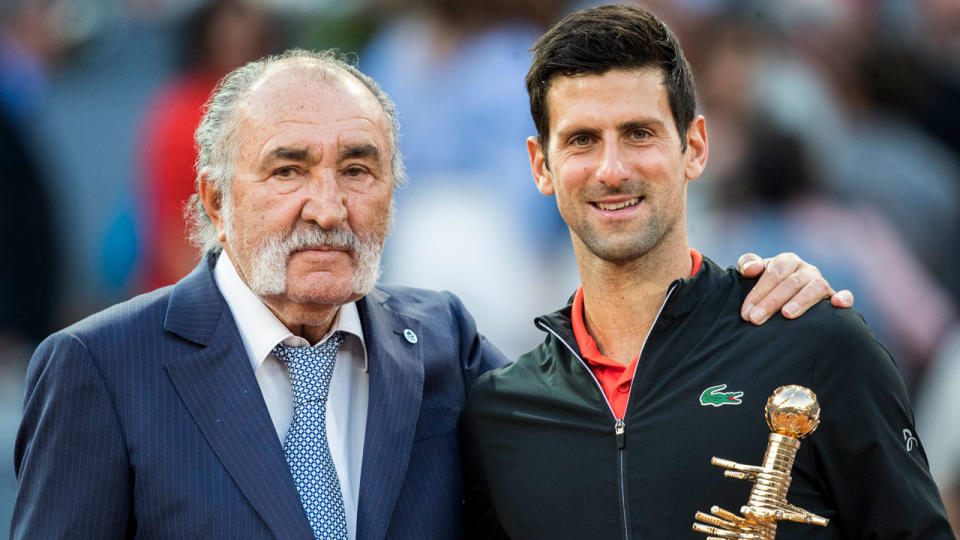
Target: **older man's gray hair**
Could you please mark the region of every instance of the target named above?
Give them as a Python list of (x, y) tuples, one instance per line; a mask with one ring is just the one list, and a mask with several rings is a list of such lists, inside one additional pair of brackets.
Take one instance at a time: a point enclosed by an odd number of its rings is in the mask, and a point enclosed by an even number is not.
[(236, 69), (222, 79), (204, 107), (204, 115), (195, 132), (195, 139), (198, 155), (195, 165), (197, 192), (192, 195), (185, 212), (190, 228), (190, 240), (204, 252), (222, 248), (215, 227), (206, 212), (199, 195), (200, 176), (204, 173), (212, 182), (229, 212), (230, 182), (234, 174), (239, 141), (236, 135), (238, 105), (246, 98), (252, 88), (264, 75), (269, 67), (282, 62), (297, 62), (304, 69), (316, 70), (325, 74), (335, 74), (338, 70), (354, 77), (366, 86), (379, 102), (389, 123), (392, 150), (391, 169), (395, 188), (405, 180), (404, 166), (398, 144), (398, 123), (394, 104), (374, 80), (357, 69), (345, 56), (334, 50), (316, 51), (292, 49), (281, 54), (269, 56)]

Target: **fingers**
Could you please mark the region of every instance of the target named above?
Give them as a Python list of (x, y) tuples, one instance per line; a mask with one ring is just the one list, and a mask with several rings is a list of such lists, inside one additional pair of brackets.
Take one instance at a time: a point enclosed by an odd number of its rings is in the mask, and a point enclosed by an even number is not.
[(853, 294), (848, 290), (835, 292), (816, 267), (804, 261), (792, 253), (782, 253), (771, 259), (762, 259), (751, 252), (741, 256), (738, 262), (738, 270), (746, 277), (760, 276), (757, 283), (747, 296), (741, 310), (741, 318), (760, 326), (779, 310), (785, 318), (794, 319), (800, 316), (822, 299), (829, 297), (834, 307), (847, 308), (852, 306), (854, 301)]
[[(822, 277), (809, 282), (788, 300), (781, 310), (782, 315), (786, 318), (791, 319), (798, 318), (810, 308), (824, 298), (835, 293)], [(788, 289), (778, 294), (785, 296), (792, 294)], [(778, 293), (775, 289), (774, 293)]]
[(737, 268), (739, 273), (744, 276), (750, 278), (756, 277), (763, 273), (765, 264), (762, 258), (753, 253), (746, 253), (741, 255), (737, 262)]
[[(752, 259), (749, 254), (744, 255), (741, 260), (748, 258), (747, 262), (751, 271), (756, 275), (755, 268), (762, 271), (758, 281), (746, 297), (741, 310), (741, 317), (756, 324), (761, 324), (784, 305), (787, 299), (800, 290), (811, 277), (804, 280), (803, 276), (792, 277), (794, 290), (779, 302), (768, 296), (778, 285), (798, 270), (803, 262), (799, 257), (791, 253), (785, 253), (777, 256), (760, 264), (749, 264)], [(746, 274), (748, 266), (744, 265), (744, 277), (756, 277)], [(779, 294), (785, 294), (785, 289)]]
[(853, 306), (855, 300), (852, 292), (848, 290), (843, 290), (835, 293), (831, 298), (831, 303), (834, 307), (843, 308), (849, 308)]

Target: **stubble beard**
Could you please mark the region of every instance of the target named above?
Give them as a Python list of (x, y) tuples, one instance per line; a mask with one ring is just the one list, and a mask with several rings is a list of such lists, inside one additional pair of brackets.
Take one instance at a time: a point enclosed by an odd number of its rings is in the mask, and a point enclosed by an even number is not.
[[(581, 220), (581, 226), (575, 229), (571, 226), (571, 231), (592, 254), (600, 259), (613, 264), (624, 264), (633, 262), (645, 257), (654, 252), (665, 240), (673, 235), (683, 214), (679, 212), (672, 215), (666, 215), (660, 210), (651, 214), (640, 230), (632, 232), (625, 231), (619, 234), (599, 231), (586, 219)], [(601, 194), (589, 194), (588, 199), (595, 200), (606, 197), (640, 193), (651, 194), (644, 181), (622, 186), (615, 190), (610, 190)]]
[(672, 224), (665, 226), (660, 216), (655, 216), (636, 234), (632, 234), (624, 238), (612, 239), (609, 234), (600, 233), (588, 225), (576, 234), (587, 249), (597, 257), (605, 261), (616, 264), (628, 263), (637, 260), (646, 256), (658, 246), (673, 228)]

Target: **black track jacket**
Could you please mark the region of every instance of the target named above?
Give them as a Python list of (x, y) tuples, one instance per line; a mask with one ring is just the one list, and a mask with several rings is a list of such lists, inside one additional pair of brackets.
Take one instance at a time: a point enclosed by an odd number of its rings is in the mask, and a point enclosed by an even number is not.
[[(510, 366), (489, 372), (477, 380), (462, 418), (467, 489), (465, 530), (468, 537), (510, 537), (516, 539), (661, 539), (706, 538), (691, 529), (696, 510), (709, 513), (712, 504), (737, 513), (749, 495), (750, 482), (724, 478), (723, 469), (709, 464), (712, 456), (759, 466), (770, 432), (764, 420), (764, 405), (775, 388), (792, 383), (807, 386), (817, 394), (821, 407), (821, 425), (803, 441), (795, 462), (788, 502), (830, 519), (827, 528), (779, 521), (777, 539), (806, 538), (852, 539), (953, 538), (917, 434), (905, 387), (891, 358), (854, 309), (833, 309), (825, 300), (794, 322), (777, 315), (759, 328), (739, 319), (740, 306), (755, 281), (740, 277), (733, 269), (723, 270), (705, 258), (697, 275), (675, 281), (640, 354), (624, 419), (615, 419), (595, 378), (582, 360), (570, 323), (570, 305), (535, 322), (547, 334), (544, 342)], [(738, 399), (717, 399), (726, 392), (742, 392)]]

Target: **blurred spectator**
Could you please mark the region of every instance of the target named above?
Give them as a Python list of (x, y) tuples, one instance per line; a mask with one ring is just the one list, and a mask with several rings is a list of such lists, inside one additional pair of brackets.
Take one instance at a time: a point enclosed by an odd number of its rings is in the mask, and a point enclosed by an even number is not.
[[(728, 167), (738, 162), (743, 151), (744, 124), (757, 117), (800, 136), (830, 197), (872, 206), (896, 229), (912, 253), (953, 297), (954, 304), (960, 300), (960, 276), (952, 270), (960, 263), (960, 252), (942, 247), (942, 238), (960, 234), (960, 165), (956, 150), (945, 144), (950, 136), (927, 121), (931, 119), (955, 129), (960, 99), (949, 99), (949, 80), (955, 80), (957, 62), (924, 54), (928, 48), (912, 47), (906, 38), (883, 30), (878, 9), (871, 3), (791, 4), (792, 8), (774, 9), (745, 1), (754, 8), (745, 12), (730, 11), (702, 20), (695, 35), (699, 53), (709, 57), (699, 78), (713, 149), (708, 175), (730, 178)], [(724, 186), (715, 183), (713, 191), (722, 192)]]
[(524, 140), (535, 133), (523, 83), (530, 59), (527, 52), (546, 24), (553, 22), (563, 3), (532, 0), (477, 3), (469, 0), (434, 0), (427, 2), (394, 2), (398, 17), (388, 21), (361, 55), (361, 67), (378, 81), (396, 102), (402, 121), (402, 144), (412, 193), (401, 193), (401, 197), (413, 198), (419, 190), (432, 188), (431, 184), (464, 184), (459, 175), (465, 172), (483, 178), (488, 190), (504, 202), (504, 211), (523, 210), (523, 221), (530, 227), (516, 234), (538, 240), (554, 241), (557, 231), (567, 233), (551, 201), (538, 195), (530, 176)]
[[(955, 0), (922, 0), (910, 3), (888, 0), (881, 3), (885, 27), (878, 42), (879, 49), (887, 49), (878, 57), (885, 57), (886, 62), (874, 64), (884, 80), (885, 95), (890, 98), (892, 107), (905, 113), (930, 133), (938, 137), (955, 152), (960, 152), (960, 3)], [(894, 40), (898, 42), (891, 50)]]
[(0, 340), (37, 342), (52, 331), (57, 300), (55, 281), (57, 266), (56, 222), (52, 213), (45, 160), (54, 149), (38, 140), (38, 134), (33, 131), (47, 94), (47, 70), (61, 47), (54, 25), (54, 3), (21, 0), (4, 3), (0, 12), (0, 127), (0, 209), (0, 253), (4, 254), (0, 270)]
[(0, 530), (5, 531), (10, 521), (17, 484), (12, 470), (13, 444), (20, 413), (25, 367), (34, 346), (54, 329), (59, 298), (57, 283), (59, 258), (57, 215), (52, 210), (47, 163), (56, 149), (44, 142), (34, 129), (47, 98), (48, 80), (47, 71), (56, 59), (63, 45), (56, 28), (56, 1), (8, 0), (0, 5), (0, 194), (0, 327), (0, 465)]
[(160, 91), (148, 109), (142, 136), (143, 176), (143, 209), (146, 215), (146, 245), (142, 289), (149, 290), (174, 283), (194, 267), (198, 257), (197, 251), (187, 242), (183, 214), (184, 204), (194, 190), (194, 163), (196, 156), (193, 133), (201, 117), (201, 109), (218, 80), (231, 69), (269, 53), (271, 45), (267, 15), (254, 5), (243, 0), (214, 0), (199, 8), (187, 21), (185, 59), (186, 69)]
[(480, 329), (509, 355), (524, 352), (540, 339), (531, 319), (556, 302), (557, 292), (576, 288), (575, 274), (563, 270), (570, 267), (567, 232), (552, 199), (539, 195), (530, 175), (524, 140), (535, 133), (523, 81), (530, 62), (528, 51), (545, 26), (557, 20), (565, 2), (536, 0), (484, 2), (465, 0), (433, 0), (426, 2), (382, 2), (374, 7), (377, 12), (392, 15), (361, 55), (361, 68), (376, 79), (397, 104), (401, 125), (401, 143), (411, 184), (398, 192), (398, 224), (385, 254), (385, 280), (430, 288), (449, 288), (461, 296), (476, 318)]
[[(856, 80), (845, 92), (851, 114), (850, 160), (840, 186), (844, 193), (868, 201), (884, 211), (889, 219), (895, 223), (925, 265), (944, 282), (956, 300), (960, 300), (960, 276), (955, 270), (960, 263), (960, 251), (945, 248), (941, 239), (960, 236), (960, 139), (955, 140), (960, 118), (960, 79), (952, 81), (948, 64), (924, 65), (904, 41), (867, 36), (855, 60)], [(945, 142), (957, 145), (952, 148)]]
[[(694, 27), (702, 69), (697, 75), (712, 144), (706, 190), (712, 198), (701, 206), (720, 212), (717, 218), (690, 216), (693, 239), (724, 263), (732, 263), (739, 250), (750, 249), (768, 252), (791, 248), (818, 265), (837, 285), (857, 291), (857, 306), (898, 360), (908, 379), (930, 357), (954, 316), (955, 303), (943, 286), (956, 283), (955, 250), (943, 249), (942, 238), (951, 237), (960, 214), (955, 156), (880, 98), (884, 84), (863, 59), (874, 44), (869, 14), (856, 4), (837, 4), (829, 9), (806, 11), (786, 18), (782, 11), (756, 9), (752, 17), (735, 11), (714, 13)], [(923, 312), (902, 313), (901, 304), (922, 298)], [(691, 201), (697, 198), (699, 189), (690, 189)]]
[[(857, 291), (857, 307), (896, 360), (907, 381), (933, 354), (956, 316), (955, 309), (949, 298), (911, 254), (896, 232), (883, 217), (862, 204), (841, 205), (829, 199), (818, 187), (807, 156), (798, 138), (762, 122), (749, 125), (745, 159), (724, 185), (725, 210), (718, 218), (717, 225), (722, 234), (710, 251), (724, 260), (733, 260), (738, 254), (752, 248), (771, 253), (777, 250), (793, 251), (817, 264), (836, 286)], [(924, 308), (905, 311), (904, 305), (918, 305)]]

